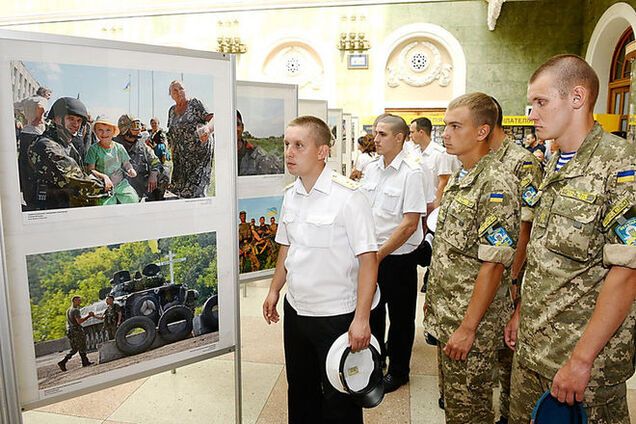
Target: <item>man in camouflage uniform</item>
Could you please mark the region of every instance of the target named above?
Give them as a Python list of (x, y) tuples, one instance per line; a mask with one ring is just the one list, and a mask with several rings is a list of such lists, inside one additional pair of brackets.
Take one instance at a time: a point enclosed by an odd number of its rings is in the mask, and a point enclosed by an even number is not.
[[(511, 301), (507, 302), (509, 313), (512, 314), (514, 310), (514, 305), (518, 300), (518, 291), (521, 272), (526, 260), (526, 248), (530, 235), (534, 213), (534, 204), (532, 200), (542, 180), (543, 172), (540, 164), (535, 156), (506, 136), (503, 129), (503, 111), (497, 100), (493, 98), (498, 110), (498, 118), (490, 142), (490, 148), (494, 153), (495, 158), (506, 167), (518, 179), (521, 208), (521, 219), (515, 256), (510, 271), (504, 274), (505, 284), (500, 285), (500, 289), (505, 294), (508, 287)], [(500, 397), (500, 418), (497, 424), (504, 424), (508, 423), (509, 411), (510, 381), (511, 376), (513, 353), (501, 340), (501, 346), (498, 352), (498, 361), (499, 381), (501, 386)]]
[(282, 159), (267, 153), (261, 148), (253, 145), (243, 139), (244, 124), (240, 113), (237, 109), (237, 138), (238, 160), (238, 176), (256, 175), (279, 174), (284, 173)]
[(140, 136), (141, 128), (141, 124), (140, 120), (126, 114), (121, 116), (118, 121), (119, 135), (113, 139), (124, 146), (130, 157), (130, 161), (137, 174), (135, 178), (126, 177), (131, 185), (135, 190), (140, 198), (144, 198), (148, 201), (163, 200), (165, 192), (169, 182), (170, 177), (166, 169), (164, 168), (152, 149), (143, 142)]
[[(256, 271), (260, 268), (260, 264), (255, 254), (253, 245), (254, 239), (254, 234), (251, 224), (246, 222), (246, 211), (239, 211), (239, 217), (240, 221), (238, 231), (239, 229), (239, 243), (240, 265), (240, 272), (251, 272)], [(248, 259), (250, 264), (249, 268), (245, 265)]]
[(57, 100), (53, 105), (48, 115), (54, 117), (48, 124), (44, 133), (35, 140), (27, 150), (28, 162), (29, 166), (25, 174), (27, 178), (35, 183), (34, 190), (29, 190), (30, 196), (26, 196), (25, 200), (28, 210), (41, 210), (96, 205), (98, 198), (105, 196), (103, 182), (98, 178), (88, 174), (84, 170), (84, 164), (80, 154), (72, 144), (73, 128), (77, 127), (87, 120), (88, 115), (84, 104), (78, 99), (64, 97)]
[(523, 283), (520, 311), (506, 329), (506, 342), (516, 348), (512, 377), (510, 419), (512, 423), (528, 423), (533, 406), (541, 394), (548, 388), (558, 400), (571, 404), (583, 401), (591, 424), (629, 424), (625, 382), (633, 373), (636, 279), (636, 182), (636, 150), (633, 143), (606, 133), (593, 119), (593, 109), (598, 93), (599, 82), (596, 73), (581, 57), (563, 54), (549, 60), (534, 72), (528, 85), (528, 101), (533, 106), (529, 118), (535, 122), (538, 136), (543, 139), (555, 139), (561, 149), (546, 166), (546, 174), (536, 196), (535, 218), (528, 248), (528, 263)]
[(62, 360), (57, 363), (58, 367), (63, 371), (67, 371), (66, 364), (75, 353), (79, 352), (83, 367), (84, 367), (94, 364), (88, 360), (86, 352), (86, 336), (82, 327), (81, 324), (95, 315), (91, 311), (87, 316), (81, 317), (80, 307), (81, 305), (81, 296), (72, 296), (72, 304), (66, 313), (66, 333), (70, 343), (71, 349), (67, 355)]
[(108, 305), (102, 316), (103, 320), (104, 320), (103, 325), (104, 330), (106, 330), (108, 334), (109, 340), (113, 340), (117, 329), (121, 324), (123, 320), (123, 313), (122, 309), (120, 305), (114, 302), (114, 298), (112, 295), (108, 295), (105, 300), (106, 304)]
[(440, 368), (443, 376), (446, 422), (452, 424), (491, 423), (495, 420), (492, 408), (493, 381), (497, 352), (503, 337), (502, 322), (507, 315), (505, 290), (498, 290), (505, 269), (511, 265), (514, 256), (520, 218), (520, 199), (515, 177), (489, 151), (488, 141), (498, 116), (497, 108), (491, 97), (481, 93), (470, 93), (451, 101), (445, 116), (444, 142), (449, 154), (457, 155), (463, 167), (447, 184), (441, 202), (433, 247), (424, 323), (425, 330), (439, 341), (438, 348), (442, 350)]

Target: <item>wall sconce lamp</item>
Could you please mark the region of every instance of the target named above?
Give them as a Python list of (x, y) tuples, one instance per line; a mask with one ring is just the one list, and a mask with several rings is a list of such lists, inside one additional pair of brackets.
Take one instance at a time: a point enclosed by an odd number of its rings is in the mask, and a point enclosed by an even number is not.
[(366, 17), (353, 15), (354, 16), (342, 16), (341, 18), (342, 26), (344, 31), (340, 33), (340, 38), (337, 44), (338, 50), (345, 52), (364, 52), (370, 48), (370, 43), (365, 34), (365, 29)]
[(357, 33), (350, 32), (352, 33), (341, 33), (337, 48), (342, 51), (365, 51), (370, 48), (370, 44), (366, 37), (365, 33), (361, 32)]
[(223, 53), (238, 54), (242, 54), (247, 52), (247, 47), (241, 40), (238, 30), (239, 23), (237, 19), (233, 21), (218, 21), (219, 35), (217, 39), (217, 47), (219, 52)]

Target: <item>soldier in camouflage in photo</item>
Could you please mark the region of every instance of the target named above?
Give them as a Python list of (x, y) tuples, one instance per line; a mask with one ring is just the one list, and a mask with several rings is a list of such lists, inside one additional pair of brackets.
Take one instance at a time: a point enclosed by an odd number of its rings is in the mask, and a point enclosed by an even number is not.
[(424, 330), (439, 340), (441, 374), (443, 375), (446, 422), (452, 424), (481, 423), (493, 423), (492, 398), (497, 351), (503, 337), (503, 325), (508, 314), (505, 290), (498, 290), (505, 270), (511, 265), (514, 257), (520, 218), (520, 199), (516, 179), (489, 151), (489, 139), (498, 115), (497, 108), (491, 97), (481, 93), (471, 93), (451, 101), (445, 116), (444, 143), (449, 154), (457, 155), (462, 163), (462, 169), (452, 177), (445, 189), (441, 202), (434, 241), (425, 311)]
[(57, 363), (58, 367), (63, 371), (67, 371), (66, 365), (75, 353), (79, 353), (83, 367), (92, 365), (93, 363), (89, 361), (86, 351), (86, 336), (81, 324), (95, 315), (91, 311), (87, 316), (81, 317), (80, 307), (81, 305), (81, 296), (72, 296), (72, 304), (66, 313), (66, 334), (70, 343), (71, 349), (62, 360)]
[[(505, 297), (510, 300), (507, 304), (510, 316), (514, 311), (514, 305), (520, 300), (518, 292), (521, 274), (526, 258), (526, 249), (530, 234), (534, 217), (534, 205), (533, 199), (543, 178), (543, 171), (541, 165), (535, 156), (527, 150), (517, 144), (505, 134), (503, 127), (503, 111), (497, 100), (493, 98), (498, 110), (498, 118), (490, 143), (490, 147), (496, 159), (508, 169), (518, 179), (521, 207), (521, 220), (519, 230), (519, 237), (514, 259), (511, 268), (504, 273), (504, 279), (506, 283), (499, 286), (505, 295), (507, 290), (510, 295)], [(502, 339), (498, 354), (498, 366), (499, 382), (501, 386), (499, 404), (500, 418), (496, 424), (507, 424), (509, 415), (510, 385), (513, 356), (513, 350), (507, 347)]]
[(253, 245), (254, 239), (254, 235), (251, 224), (246, 222), (246, 211), (239, 211), (239, 217), (240, 221), (238, 229), (239, 237), (240, 272), (251, 272), (258, 271), (260, 267), (260, 263), (257, 258)]
[(112, 295), (108, 295), (105, 300), (106, 304), (108, 305), (102, 316), (103, 320), (104, 320), (103, 325), (104, 330), (108, 333), (109, 340), (113, 340), (117, 329), (121, 324), (123, 320), (123, 314), (122, 307), (118, 304), (114, 302), (114, 298)]
[(282, 159), (270, 154), (266, 153), (263, 149), (248, 142), (243, 139), (244, 123), (240, 113), (237, 109), (237, 138), (238, 160), (238, 176), (256, 175), (279, 174), (284, 173), (284, 169)]
[(135, 170), (137, 175), (134, 177), (126, 177), (141, 199), (148, 201), (163, 200), (170, 178), (168, 170), (165, 169), (155, 154), (152, 148), (148, 147), (141, 139), (140, 135), (141, 129), (141, 121), (129, 115), (122, 115), (118, 120), (119, 135), (113, 138), (114, 141), (123, 145), (130, 157), (130, 162)]
[(516, 349), (512, 375), (510, 422), (528, 424), (534, 404), (547, 388), (560, 402), (583, 402), (590, 424), (629, 424), (625, 382), (633, 375), (636, 280), (636, 150), (633, 143), (606, 133), (593, 118), (593, 109), (598, 95), (599, 81), (595, 72), (580, 56), (562, 55), (549, 60), (534, 72), (528, 85), (528, 100), (533, 108), (529, 117), (535, 124), (538, 136), (543, 139), (555, 139), (561, 149), (546, 166), (546, 174), (535, 196), (535, 218), (528, 248), (528, 261), (522, 287), (521, 305), (506, 328), (506, 343)]
[(32, 194), (24, 199), (27, 205), (26, 210), (42, 210), (97, 205), (98, 199), (107, 195), (104, 190), (103, 181), (85, 172), (82, 158), (72, 143), (73, 133), (67, 127), (79, 126), (87, 120), (88, 114), (84, 105), (79, 99), (64, 97), (57, 100), (53, 105), (49, 113), (52, 119), (47, 125), (44, 133), (35, 140), (27, 150), (28, 166), (25, 175), (28, 180), (34, 182), (35, 186), (32, 190), (24, 191)]

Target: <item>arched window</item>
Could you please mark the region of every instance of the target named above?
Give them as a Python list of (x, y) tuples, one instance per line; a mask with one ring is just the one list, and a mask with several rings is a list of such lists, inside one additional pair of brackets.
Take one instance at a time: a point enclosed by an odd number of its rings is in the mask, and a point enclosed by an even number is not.
[(608, 113), (621, 115), (620, 122), (620, 131), (627, 131), (629, 108), (630, 81), (631, 63), (625, 59), (625, 55), (626, 45), (635, 40), (633, 31), (630, 26), (622, 35), (618, 42), (613, 55), (608, 88)]

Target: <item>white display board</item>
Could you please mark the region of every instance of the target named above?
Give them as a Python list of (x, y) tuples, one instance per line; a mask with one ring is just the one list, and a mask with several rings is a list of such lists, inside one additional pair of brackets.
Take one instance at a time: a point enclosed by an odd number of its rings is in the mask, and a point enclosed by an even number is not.
[(353, 152), (352, 145), (353, 134), (352, 129), (352, 115), (349, 113), (343, 113), (343, 139), (344, 137), (343, 146), (343, 168), (345, 172), (344, 175), (348, 176), (351, 174), (353, 162), (352, 161), (352, 156)]
[[(237, 109), (241, 112), (244, 126), (238, 161), (238, 213), (235, 218), (239, 229), (239, 259), (240, 281), (245, 282), (264, 278), (273, 274), (278, 250), (274, 237), (282, 203), (283, 189), (293, 178), (285, 172), (283, 139), (286, 125), (298, 115), (297, 85), (237, 81)], [(243, 218), (241, 212), (246, 212)]]
[(355, 116), (352, 116), (351, 125), (352, 131), (352, 135), (351, 148), (352, 150), (351, 159), (354, 164), (360, 152), (358, 148), (358, 144), (357, 142), (358, 138), (362, 136), (361, 132), (360, 123), (359, 117)]
[[(2, 334), (3, 340), (11, 340), (21, 407), (28, 409), (143, 377), (232, 351), (238, 345), (238, 324), (236, 211), (235, 82), (233, 57), (209, 52), (59, 36), (8, 32), (0, 32), (0, 101), (3, 105), (0, 120), (2, 146), (0, 190), (6, 283), (3, 288), (11, 301), (0, 306), (9, 310), (11, 334)], [(108, 114), (117, 122), (119, 114), (135, 115), (148, 126), (150, 117), (157, 116), (166, 129), (168, 111), (174, 103), (169, 94), (170, 81), (178, 81), (185, 88), (188, 108), (167, 131), (173, 143), (173, 167), (188, 161), (194, 163), (187, 149), (198, 148), (210, 153), (212, 161), (200, 163), (205, 189), (199, 198), (169, 196), (170, 186), (161, 201), (77, 207), (77, 202), (53, 203), (50, 186), (43, 192), (41, 182), (37, 182), (38, 193), (46, 192), (34, 210), (24, 211), (23, 193), (34, 188), (20, 183), (21, 170), (16, 152), (16, 127), (11, 95), (27, 76), (54, 91), (46, 109), (62, 96), (81, 100), (92, 117)], [(198, 310), (213, 293), (218, 293), (218, 331), (171, 342), (156, 334), (166, 346), (83, 368), (76, 354), (67, 364), (68, 372), (62, 372), (57, 365), (69, 347), (64, 344), (67, 313), (73, 295), (81, 295), (83, 307), (93, 303), (99, 308), (98, 292), (115, 288), (113, 270), (129, 270), (131, 291), (133, 281), (147, 283), (146, 264), (155, 264), (161, 284), (150, 291), (161, 297), (155, 304), (158, 321), (168, 307), (168, 300), (183, 302), (176, 291), (167, 295), (168, 288), (194, 289), (200, 294), (194, 305)], [(207, 119), (214, 116), (208, 128), (214, 135), (200, 140), (188, 128), (191, 112)], [(91, 362), (102, 356), (103, 338), (98, 345), (91, 328), (86, 329), (87, 342), (95, 342), (100, 351), (88, 353)], [(38, 138), (27, 151), (30, 159), (39, 146), (55, 145), (48, 128), (48, 142)], [(116, 296), (127, 318), (131, 294)], [(44, 182), (49, 164), (34, 171)], [(174, 173), (195, 170), (172, 168)], [(58, 166), (63, 162), (55, 157), (51, 162)], [(59, 351), (49, 347), (61, 342)]]
[(342, 165), (343, 131), (343, 113), (342, 109), (328, 109), (328, 116), (327, 123), (332, 132), (333, 140), (333, 145), (330, 150), (329, 156), (327, 161), (327, 165), (340, 174), (343, 172)]
[(325, 122), (327, 122), (328, 116), (328, 102), (325, 100), (298, 99), (298, 116), (302, 116), (307, 115), (315, 116), (321, 119)]

